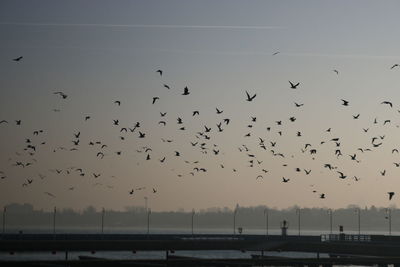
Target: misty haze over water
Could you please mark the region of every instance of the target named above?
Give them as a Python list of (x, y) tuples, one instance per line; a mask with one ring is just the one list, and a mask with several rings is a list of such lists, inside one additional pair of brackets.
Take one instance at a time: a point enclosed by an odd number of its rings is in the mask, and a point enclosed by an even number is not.
[[(289, 223), (289, 234), (298, 235), (299, 207), (295, 206), (287, 209), (276, 209), (263, 206), (251, 207), (238, 207), (236, 214), (236, 228), (243, 227), (243, 234), (266, 234), (266, 217), (268, 213), (268, 227), (269, 234), (280, 234), (280, 225), (284, 219)], [(36, 210), (31, 204), (9, 204), (6, 210), (5, 233), (15, 233), (21, 230), (25, 233), (53, 232), (54, 211)], [(71, 209), (61, 209), (56, 211), (56, 233), (100, 233), (102, 211), (90, 206), (81, 211), (75, 211)], [(129, 234), (136, 233), (147, 233), (147, 213), (145, 207), (126, 207), (124, 211), (104, 210), (104, 232)], [(234, 211), (228, 207), (220, 208), (216, 207), (199, 211), (195, 211), (193, 217), (193, 225), (194, 233), (222, 233), (231, 234), (233, 230), (233, 223)], [(192, 212), (181, 209), (176, 211), (160, 212), (154, 211), (150, 212), (150, 233), (191, 233)], [(301, 234), (308, 235), (326, 234), (330, 232), (330, 210), (318, 208), (300, 208), (300, 224)], [(372, 233), (387, 234), (389, 226), (389, 215), (387, 208), (370, 207), (360, 208), (360, 219), (361, 233)], [(332, 211), (332, 228), (334, 233), (338, 232), (340, 224), (346, 233), (358, 232), (358, 207), (351, 205), (345, 208)], [(400, 210), (392, 206), (391, 211), (392, 234), (400, 230)]]

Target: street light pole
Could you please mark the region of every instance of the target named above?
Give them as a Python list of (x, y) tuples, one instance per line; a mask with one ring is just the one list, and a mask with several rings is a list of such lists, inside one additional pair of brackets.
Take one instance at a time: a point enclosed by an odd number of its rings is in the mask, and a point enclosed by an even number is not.
[(3, 236), (5, 233), (6, 217), (6, 207), (4, 207), (3, 210), (3, 218), (2, 231)]
[(56, 231), (56, 207), (54, 207), (53, 218), (53, 236), (55, 239)]
[(147, 211), (147, 235), (149, 235), (150, 225), (150, 218), (151, 210), (150, 207)]
[(191, 216), (191, 233), (193, 236), (194, 232), (194, 219), (195, 211), (193, 208)]
[(146, 197), (144, 197), (145, 203), (145, 210), (147, 213), (148, 209), (147, 211), (148, 207), (147, 209), (148, 203), (148, 198)]
[(391, 209), (386, 209), (386, 213), (389, 215), (386, 217), (388, 219), (389, 227), (389, 235), (391, 235)]
[(233, 233), (235, 236), (236, 232), (236, 221), (237, 207), (236, 207), (234, 211), (233, 222)]
[(360, 235), (361, 223), (360, 208), (356, 208), (358, 209), (356, 210), (358, 215), (358, 235)]
[(299, 209), (301, 208), (297, 209), (298, 217), (298, 234), (300, 237), (300, 231), (301, 227), (300, 222), (301, 224), (301, 209)]
[(102, 210), (101, 223), (101, 233), (103, 236), (104, 232), (104, 222), (105, 210), (103, 206)]
[(333, 220), (333, 216), (332, 209), (329, 209), (328, 211), (330, 219), (330, 234), (334, 233), (332, 231), (333, 222), (332, 224)]
[(266, 227), (266, 236), (268, 236), (269, 217), (269, 213), (268, 208), (265, 208), (264, 211), (265, 218), (266, 222), (265, 221), (266, 225), (265, 225)]

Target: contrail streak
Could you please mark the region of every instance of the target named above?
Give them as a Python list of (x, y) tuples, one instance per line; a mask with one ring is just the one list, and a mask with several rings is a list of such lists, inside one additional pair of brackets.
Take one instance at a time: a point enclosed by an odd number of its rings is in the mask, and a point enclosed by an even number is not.
[(283, 26), (248, 26), (226, 25), (162, 25), (140, 24), (79, 24), (57, 23), (32, 23), (4, 22), (0, 22), (0, 26), (34, 26), (67, 27), (94, 27), (117, 28), (149, 28), (172, 29), (214, 29), (237, 30), (260, 30), (279, 29), (283, 29), (287, 27)]

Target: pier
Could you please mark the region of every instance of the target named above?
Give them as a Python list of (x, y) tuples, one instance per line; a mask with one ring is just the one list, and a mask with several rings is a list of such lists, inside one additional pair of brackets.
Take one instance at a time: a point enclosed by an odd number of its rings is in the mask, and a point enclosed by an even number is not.
[[(93, 252), (100, 251), (166, 251), (166, 258), (162, 260), (106, 260), (93, 258), (90, 262), (95, 266), (116, 266), (120, 264), (136, 266), (145, 266), (149, 264), (153, 266), (267, 266), (292, 265), (296, 262), (298, 266), (330, 266), (339, 264), (368, 265), (376, 264), (381, 265), (393, 264), (400, 267), (400, 236), (368, 235), (346, 235), (342, 234), (336, 235), (307, 236), (257, 235), (230, 235), (204, 234), (200, 235), (180, 234), (157, 234), (153, 235), (141, 234), (59, 234), (55, 235), (49, 234), (4, 234), (0, 240), (0, 252), (7, 253), (30, 252), (50, 252), (65, 253), (65, 260), (72, 266), (81, 266), (81, 261), (68, 261), (68, 252), (79, 251), (89, 251)], [(202, 250), (230, 250), (255, 252), (255, 256), (251, 259), (203, 259), (179, 257), (170, 257), (171, 253), (178, 251), (199, 251)], [(263, 256), (264, 251), (293, 252), (302, 252), (315, 253), (315, 258), (299, 259), (269, 257)], [(320, 258), (321, 253), (332, 255), (328, 258)], [(18, 263), (6, 262), (10, 266)]]

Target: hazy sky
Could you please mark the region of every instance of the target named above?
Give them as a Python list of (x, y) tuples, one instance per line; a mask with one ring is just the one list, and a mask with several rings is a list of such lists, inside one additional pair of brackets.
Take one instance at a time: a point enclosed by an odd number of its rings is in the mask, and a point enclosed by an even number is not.
[[(135, 205), (144, 205), (145, 196), (153, 210), (197, 209), (218, 206), (251, 205), (319, 207), (343, 207), (349, 204), (386, 206), (400, 202), (397, 195), (389, 202), (387, 193), (400, 187), (400, 170), (394, 163), (400, 162), (400, 155), (391, 149), (400, 149), (399, 133), (400, 67), (390, 68), (400, 62), (398, 1), (166, 1), (105, 1), (101, 0), (71, 1), (35, 1), (1, 0), (0, 5), (0, 119), (9, 121), (0, 125), (0, 206), (13, 202), (30, 203), (39, 208), (64, 207), (82, 208), (89, 205), (117, 209)], [(246, 91), (257, 95), (252, 102), (246, 101)], [(133, 129), (138, 121), (141, 126), (134, 131), (119, 132), (124, 127)], [(290, 88), (289, 80), (300, 84), (295, 90)], [(383, 105), (381, 101), (393, 101), (393, 108)], [(68, 95), (66, 99), (53, 93), (59, 91)], [(189, 88), (190, 95), (182, 95), (185, 85)], [(29, 163), (27, 167), (15, 166), (16, 162)], [(339, 149), (344, 156), (335, 157), (335, 149)], [(25, 149), (27, 145), (35, 145), (36, 151)], [(337, 169), (328, 170), (323, 164), (330, 164)], [(349, 106), (343, 106), (341, 99), (349, 100)], [(338, 170), (348, 177), (340, 180)], [(177, 117), (183, 118), (183, 125), (177, 124)], [(260, 146), (260, 138), (264, 139), (265, 149)], [(194, 110), (199, 110), (199, 116), (191, 116)], [(217, 126), (221, 121), (223, 131), (219, 132)], [(96, 156), (98, 152), (104, 153), (104, 159)], [(316, 149), (316, 155), (310, 155), (310, 149)], [(216, 108), (223, 110), (223, 114), (216, 114)], [(158, 68), (164, 70), (161, 77), (157, 72)], [(23, 56), (19, 63), (11, 60)], [(33, 131), (44, 130), (35, 137)], [(334, 142), (332, 138), (339, 138), (339, 146)], [(204, 125), (212, 129), (206, 134)], [(139, 131), (147, 135), (139, 139)], [(205, 167), (206, 172), (193, 170)], [(282, 183), (282, 176), (291, 181)], [(296, 108), (294, 102), (305, 105)], [(153, 106), (152, 98), (159, 97)], [(117, 118), (120, 125), (112, 125)], [(281, 152), (285, 157), (273, 155)], [(90, 141), (102, 144), (89, 145)], [(357, 161), (350, 159), (354, 153)], [(80, 177), (80, 167), (85, 175)], [(79, 139), (79, 146), (72, 142)], [(168, 112), (162, 118), (160, 112)]]

